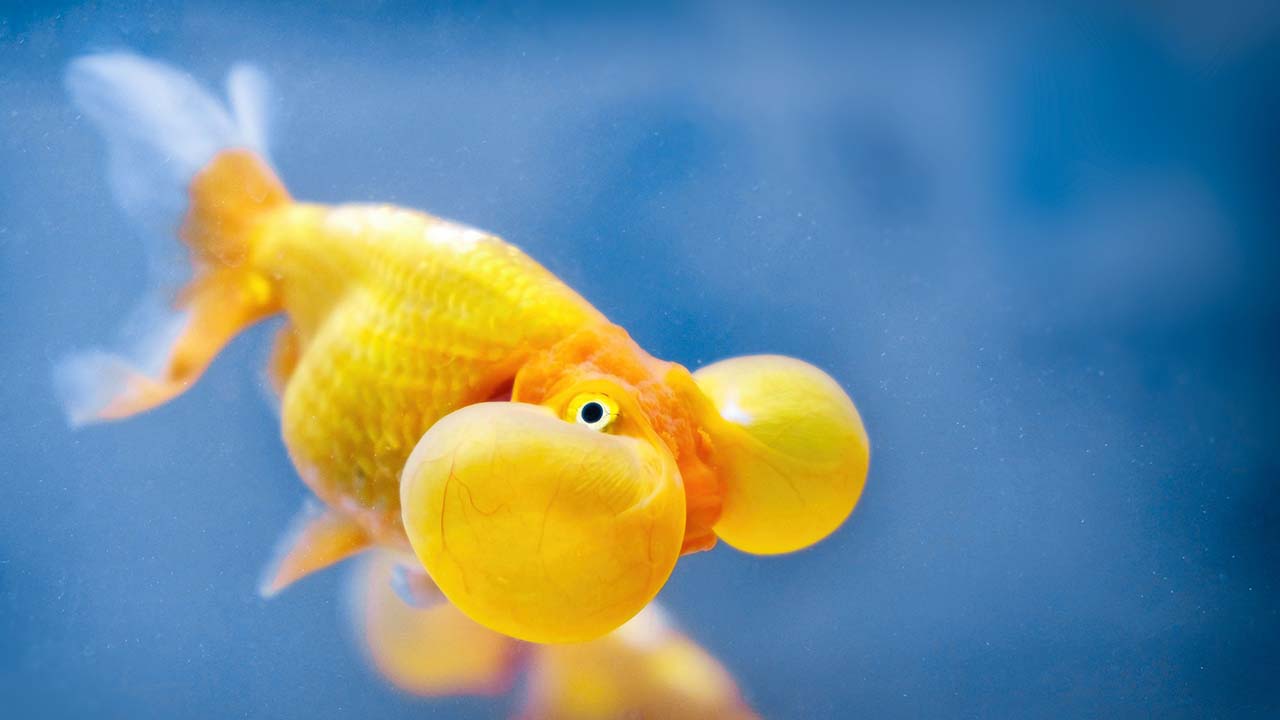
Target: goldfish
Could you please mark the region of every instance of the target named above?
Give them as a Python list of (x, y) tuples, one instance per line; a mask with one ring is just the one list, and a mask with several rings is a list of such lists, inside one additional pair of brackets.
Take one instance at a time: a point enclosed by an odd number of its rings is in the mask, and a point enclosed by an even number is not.
[(176, 68), (126, 52), (79, 57), (68, 66), (66, 82), (72, 101), (104, 137), (113, 189), (123, 208), (156, 238), (176, 238), (185, 250), (186, 282), (151, 293), (167, 298), (133, 346), (73, 354), (57, 368), (56, 381), (73, 424), (125, 419), (181, 397), (234, 337), (261, 320), (281, 318), (266, 371), (278, 400), (282, 440), (297, 473), (319, 503), (285, 534), (260, 588), (266, 597), (319, 570), (374, 548), (416, 557), (419, 587), (434, 587), (470, 621), (503, 635), (539, 644), (598, 639), (623, 625), (653, 601), (682, 555), (710, 549), (720, 541), (744, 552), (774, 556), (808, 547), (841, 527), (861, 496), (871, 460), (868, 436), (856, 406), (838, 382), (812, 364), (775, 354), (731, 358), (694, 370), (648, 354), (626, 331), (518, 247), (488, 232), (419, 211), (382, 204), (325, 205), (294, 199), (272, 169), (266, 149), (269, 83), (256, 68), (239, 64), (229, 72), (225, 100)]

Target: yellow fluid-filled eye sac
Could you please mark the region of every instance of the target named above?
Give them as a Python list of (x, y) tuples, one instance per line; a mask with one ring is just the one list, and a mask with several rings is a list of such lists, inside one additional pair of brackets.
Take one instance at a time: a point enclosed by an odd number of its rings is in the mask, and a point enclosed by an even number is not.
[(694, 373), (695, 382), (716, 408), (724, 422), (712, 422), (709, 428), (715, 448), (716, 463), (724, 479), (723, 512), (713, 529), (718, 537), (737, 549), (758, 554), (779, 554), (807, 547), (829, 535), (850, 515), (862, 491), (869, 464), (869, 442), (859, 414), (846, 393), (830, 376), (806, 362), (781, 356), (760, 355), (735, 358), (715, 363)]
[(516, 638), (543, 643), (582, 641), (605, 635), (641, 610), (657, 593), (671, 573), (681, 548), (685, 518), (684, 494), (675, 462), (666, 448), (642, 439), (603, 433), (560, 419), (542, 406), (498, 402), (467, 406), (439, 420), (422, 438), (405, 466), (401, 490), (404, 525), (416, 554), (446, 597), (476, 622)]

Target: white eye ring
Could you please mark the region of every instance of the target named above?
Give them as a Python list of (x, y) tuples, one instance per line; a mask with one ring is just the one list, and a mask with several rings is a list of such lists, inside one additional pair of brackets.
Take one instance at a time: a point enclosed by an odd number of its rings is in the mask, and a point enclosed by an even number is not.
[(605, 402), (593, 399), (583, 403), (577, 411), (576, 421), (592, 429), (601, 430), (608, 426), (613, 420), (613, 414)]

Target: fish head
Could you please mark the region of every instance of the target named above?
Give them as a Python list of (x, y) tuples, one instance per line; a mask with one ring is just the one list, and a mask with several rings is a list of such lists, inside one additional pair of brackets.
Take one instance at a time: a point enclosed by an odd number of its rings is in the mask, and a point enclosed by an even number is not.
[(651, 601), (671, 574), (685, 538), (686, 497), (676, 456), (646, 414), (633, 384), (599, 366), (562, 367), (553, 362), (542, 381), (517, 379), (511, 402), (487, 402), (462, 407), (436, 422), (419, 441), (404, 468), (401, 485), (402, 514), (406, 532), (417, 556), (445, 596), (474, 621), (512, 637), (540, 643), (574, 642), (598, 638), (626, 622)]
[(722, 360), (691, 373), (681, 365), (652, 358), (623, 335), (617, 338), (591, 338), (592, 353), (556, 365), (544, 392), (528, 393), (531, 387), (517, 385), (517, 391), (533, 395), (568, 422), (604, 422), (614, 432), (660, 447), (665, 446), (675, 459), (686, 500), (687, 519), (682, 553), (710, 548), (718, 538), (736, 549), (755, 554), (771, 555), (797, 551), (823, 540), (844, 523), (861, 497), (870, 463), (870, 445), (863, 421), (853, 401), (837, 381), (816, 366), (794, 358), (777, 355), (753, 355)]
[(510, 402), (487, 402), (462, 407), (438, 421), (422, 437), (405, 466), (400, 486), (404, 527), (418, 559), (446, 597), (474, 621), (512, 637), (540, 643), (577, 642), (597, 638), (617, 628), (645, 607), (665, 584), (681, 554), (711, 547), (718, 537), (737, 549), (760, 554), (782, 553), (808, 546), (831, 533), (850, 513), (860, 494), (868, 463), (867, 440), (855, 408), (836, 382), (810, 365), (786, 358), (763, 356), (722, 361), (692, 374), (680, 365), (651, 358), (615, 325), (587, 329), (528, 362), (516, 377)]

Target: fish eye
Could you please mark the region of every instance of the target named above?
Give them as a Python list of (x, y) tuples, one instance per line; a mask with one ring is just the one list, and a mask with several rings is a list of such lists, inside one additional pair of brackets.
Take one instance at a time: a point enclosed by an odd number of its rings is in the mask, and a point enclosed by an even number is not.
[(606, 411), (602, 404), (597, 401), (590, 401), (582, 406), (579, 411), (579, 418), (588, 425), (597, 423), (604, 418)]
[(603, 430), (613, 423), (617, 415), (617, 407), (611, 400), (603, 396), (593, 396), (581, 397), (570, 406), (576, 408), (572, 415), (574, 421), (594, 430)]

